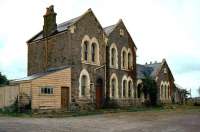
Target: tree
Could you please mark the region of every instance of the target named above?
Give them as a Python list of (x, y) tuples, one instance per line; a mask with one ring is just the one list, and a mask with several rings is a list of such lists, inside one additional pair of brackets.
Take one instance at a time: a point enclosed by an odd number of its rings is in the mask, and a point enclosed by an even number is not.
[(156, 105), (157, 103), (157, 86), (155, 80), (153, 79), (149, 76), (145, 76), (145, 78), (143, 80), (143, 92), (146, 99), (149, 94), (150, 101), (151, 106), (152, 105)]
[(200, 98), (200, 85), (198, 89), (197, 90)]
[(5, 75), (2, 75), (0, 71), (0, 86), (9, 84), (9, 82)]

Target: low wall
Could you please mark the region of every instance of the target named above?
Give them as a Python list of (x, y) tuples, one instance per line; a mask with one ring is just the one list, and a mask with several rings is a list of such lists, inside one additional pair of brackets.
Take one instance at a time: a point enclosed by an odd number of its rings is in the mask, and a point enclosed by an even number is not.
[(7, 107), (11, 105), (16, 101), (19, 91), (19, 86), (17, 85), (13, 85), (15, 86), (6, 86), (0, 87), (0, 108), (2, 108)]

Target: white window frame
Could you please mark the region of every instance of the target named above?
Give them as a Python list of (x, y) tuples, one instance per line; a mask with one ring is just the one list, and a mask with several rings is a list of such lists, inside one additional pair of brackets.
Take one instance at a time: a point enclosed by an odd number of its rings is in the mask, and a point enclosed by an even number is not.
[[(118, 85), (118, 79), (115, 73), (112, 73), (111, 77), (110, 78), (110, 98), (116, 98), (115, 99), (119, 98)], [(116, 80), (115, 89), (114, 97), (112, 95), (112, 80), (115, 79)]]
[[(118, 69), (118, 51), (115, 43), (112, 43), (110, 47), (110, 53), (109, 51), (110, 55), (109, 57), (110, 61), (110, 68), (113, 68)], [(114, 63), (116, 64), (112, 65), (112, 49), (114, 48), (116, 53), (115, 58), (115, 62)]]
[[(80, 74), (79, 79), (79, 97), (90, 97), (90, 77), (88, 71), (85, 69), (83, 69)], [(82, 79), (81, 81), (83, 75), (84, 76), (85, 75), (87, 78), (87, 85), (85, 91), (85, 96), (82, 96), (81, 92), (82, 93), (81, 89), (82, 91)]]

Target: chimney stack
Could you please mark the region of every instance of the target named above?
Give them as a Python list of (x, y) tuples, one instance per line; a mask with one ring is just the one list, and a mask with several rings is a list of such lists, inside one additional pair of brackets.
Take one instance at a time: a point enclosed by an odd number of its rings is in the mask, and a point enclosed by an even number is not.
[(44, 21), (43, 32), (43, 36), (46, 37), (50, 36), (51, 35), (57, 30), (56, 17), (57, 14), (54, 12), (54, 7), (52, 4), (50, 7), (46, 8), (46, 14), (42, 17), (44, 17)]

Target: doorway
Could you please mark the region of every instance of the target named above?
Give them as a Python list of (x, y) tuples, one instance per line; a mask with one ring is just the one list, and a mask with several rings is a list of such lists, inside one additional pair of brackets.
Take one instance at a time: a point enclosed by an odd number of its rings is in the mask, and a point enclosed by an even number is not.
[(96, 106), (97, 110), (99, 108), (101, 108), (103, 99), (103, 81), (100, 77), (98, 80), (97, 78), (96, 85)]
[(69, 87), (61, 87), (61, 106), (63, 109), (67, 109), (69, 104)]

